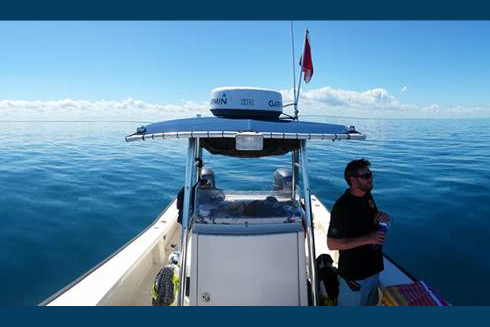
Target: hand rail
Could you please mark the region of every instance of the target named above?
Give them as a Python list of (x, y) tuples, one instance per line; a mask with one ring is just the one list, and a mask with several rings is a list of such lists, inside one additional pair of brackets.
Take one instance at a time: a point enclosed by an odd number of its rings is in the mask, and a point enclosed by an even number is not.
[(314, 235), (314, 231), (313, 220), (311, 214), (311, 199), (308, 173), (307, 166), (306, 144), (306, 140), (301, 140), (300, 143), (301, 165), (303, 181), (304, 195), (305, 209), (305, 213), (307, 229), (307, 235), (309, 258), (309, 267), (312, 291), (313, 299), (313, 305), (316, 306), (318, 305), (317, 290), (317, 276), (315, 260), (316, 256), (315, 252)]
[(187, 256), (188, 227), (189, 220), (190, 206), (191, 191), (192, 191), (191, 187), (193, 174), (193, 166), (196, 150), (196, 138), (190, 138), (188, 144), (188, 149), (186, 163), (186, 170), (184, 192), (184, 201), (183, 208), (184, 210), (182, 220), (181, 243), (181, 260), (180, 265), (179, 288), (178, 305), (182, 307), (184, 303), (185, 291), (186, 264)]

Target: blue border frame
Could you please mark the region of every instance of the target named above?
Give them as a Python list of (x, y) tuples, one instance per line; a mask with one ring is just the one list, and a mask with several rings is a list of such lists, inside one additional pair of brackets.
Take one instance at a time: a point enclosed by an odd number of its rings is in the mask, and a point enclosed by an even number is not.
[[(215, 327), (220, 326), (229, 326), (237, 321), (242, 325), (248, 324), (252, 326), (266, 324), (273, 326), (304, 326), (310, 323), (322, 325), (369, 327), (390, 324), (405, 326), (430, 325), (434, 326), (449, 325), (459, 326), (471, 323), (478, 323), (487, 316), (488, 311), (487, 307), (420, 307), (378, 308), (360, 307), (356, 308), (348, 307), (320, 307), (316, 308), (284, 307), (229, 307), (225, 308), (215, 307), (198, 307), (188, 308), (166, 307), (106, 307), (102, 308), (74, 307), (65, 308), (59, 307), (54, 308), (38, 307), (0, 307), (0, 313), (3, 318), (3, 325), (7, 326), (16, 325), (40, 325), (46, 323), (51, 327), (56, 326), (85, 326), (107, 324), (111, 326), (129, 325), (133, 326), (151, 326), (157, 324), (181, 323), (185, 325), (196, 324), (211, 324)], [(179, 315), (183, 315), (184, 319), (179, 319)]]
[(474, 20), (490, 19), (490, 4), (483, 0), (468, 0), (464, 2), (456, 2), (437, 0), (422, 0), (398, 1), (387, 0), (365, 1), (335, 1), (315, 0), (307, 2), (284, 0), (265, 1), (259, 0), (248, 0), (240, 5), (234, 5), (235, 2), (227, 0), (205, 1), (178, 1), (144, 0), (137, 1), (121, 0), (91, 0), (77, 1), (55, 0), (21, 0), (4, 2), (0, 8), (0, 20), (292, 20)]
[[(464, 2), (433, 1), (429, 2), (420, 0), (398, 2), (385, 0), (347, 2), (329, 1), (316, 1), (306, 2), (280, 1), (270, 2), (254, 0), (247, 0), (247, 6), (233, 7), (233, 2), (220, 0), (213, 2), (165, 1), (90, 0), (74, 2), (57, 0), (4, 1), (0, 8), (0, 20), (190, 20), (194, 19), (205, 20), (360, 20), (469, 20), (490, 19), (489, 4), (482, 0), (468, 0)], [(313, 321), (307, 317), (312, 315), (318, 324), (354, 325), (376, 325), (388, 323), (417, 325), (421, 323), (439, 325), (464, 325), (481, 321), (487, 317), (489, 312), (488, 307), (473, 307), (427, 308), (420, 307), (404, 308), (249, 308), (123, 308), (77, 308), (9, 307), (0, 307), (4, 325), (38, 325), (44, 322), (50, 325), (90, 325), (94, 323), (129, 324), (133, 325), (162, 323), (175, 319), (186, 310), (185, 323), (200, 323), (211, 322), (215, 325), (228, 325), (238, 319), (242, 323), (255, 323), (268, 322), (275, 325), (282, 323), (303, 325)], [(322, 310), (313, 313), (309, 310)], [(177, 310), (170, 314), (168, 310)]]

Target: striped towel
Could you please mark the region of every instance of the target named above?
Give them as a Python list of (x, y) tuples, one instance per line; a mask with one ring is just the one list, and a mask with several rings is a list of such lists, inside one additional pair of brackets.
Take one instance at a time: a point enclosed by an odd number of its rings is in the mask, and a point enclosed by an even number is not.
[(443, 299), (422, 281), (418, 281), (417, 283), (394, 285), (384, 288), (381, 305), (390, 306), (451, 306), (448, 302)]

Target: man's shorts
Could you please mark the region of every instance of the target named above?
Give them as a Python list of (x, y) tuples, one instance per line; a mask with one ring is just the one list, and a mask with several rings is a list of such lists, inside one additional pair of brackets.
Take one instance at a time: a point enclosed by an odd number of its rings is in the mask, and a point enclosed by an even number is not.
[(379, 274), (377, 274), (362, 280), (354, 281), (360, 285), (360, 291), (354, 291), (348, 286), (346, 282), (343, 278), (339, 276), (339, 287), (338, 306), (375, 306), (378, 302), (378, 286)]

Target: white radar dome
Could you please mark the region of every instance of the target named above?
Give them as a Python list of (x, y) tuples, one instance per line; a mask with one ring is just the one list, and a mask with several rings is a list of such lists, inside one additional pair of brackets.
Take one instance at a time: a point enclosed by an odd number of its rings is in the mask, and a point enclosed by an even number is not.
[(280, 92), (261, 88), (243, 87), (220, 87), (211, 91), (210, 109), (214, 116), (233, 118), (247, 118), (270, 119), (277, 119), (282, 112), (282, 96)]

